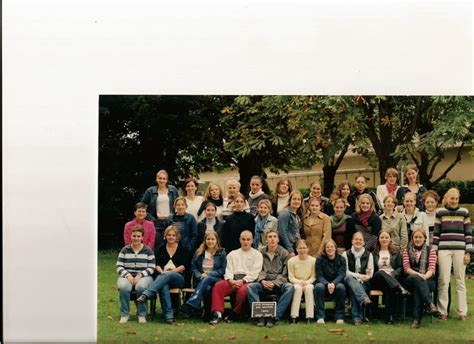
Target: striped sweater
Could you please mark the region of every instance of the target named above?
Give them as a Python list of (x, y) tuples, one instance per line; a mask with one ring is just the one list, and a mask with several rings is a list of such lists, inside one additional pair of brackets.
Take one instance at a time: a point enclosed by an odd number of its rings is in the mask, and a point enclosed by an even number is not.
[(469, 213), (467, 209), (463, 208), (459, 208), (453, 209), (446, 206), (446, 207), (438, 209), (436, 213), (432, 247), (436, 250), (464, 250), (467, 252), (473, 252), (471, 225)]
[(122, 277), (126, 278), (130, 275), (134, 277), (139, 273), (141, 273), (142, 277), (149, 276), (153, 274), (155, 267), (155, 257), (153, 253), (149, 247), (144, 245), (138, 253), (135, 253), (131, 245), (126, 245), (128, 246), (123, 247), (119, 254), (118, 259), (116, 265), (116, 270), (118, 274)]
[[(433, 273), (433, 277), (434, 275), (436, 270), (436, 266), (437, 258), (436, 252), (432, 247), (429, 251), (429, 254), (427, 264), (426, 271), (430, 271)], [(410, 259), (410, 255), (407, 248), (403, 252), (403, 258), (402, 256), (403, 263), (403, 267), (405, 271), (410, 268), (418, 272), (419, 268), (415, 266), (411, 266)], [(418, 265), (420, 262), (420, 258), (418, 258)]]

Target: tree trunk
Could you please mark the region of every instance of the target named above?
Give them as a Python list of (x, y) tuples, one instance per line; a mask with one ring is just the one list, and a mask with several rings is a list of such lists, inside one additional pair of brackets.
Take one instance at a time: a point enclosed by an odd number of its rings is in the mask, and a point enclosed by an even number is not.
[(333, 190), (334, 190), (335, 176), (338, 168), (333, 165), (324, 165), (322, 169), (323, 171), (323, 178), (324, 182), (323, 189), (323, 195), (327, 197), (329, 197)]
[[(252, 176), (257, 175), (261, 176), (265, 178), (266, 176), (263, 169), (262, 160), (258, 156), (254, 156), (250, 155), (239, 159), (237, 163), (237, 166), (239, 170), (241, 188), (240, 191), (247, 197), (250, 191), (250, 180)], [(268, 192), (268, 184), (265, 188), (266, 182), (264, 180), (264, 186), (263, 191)]]

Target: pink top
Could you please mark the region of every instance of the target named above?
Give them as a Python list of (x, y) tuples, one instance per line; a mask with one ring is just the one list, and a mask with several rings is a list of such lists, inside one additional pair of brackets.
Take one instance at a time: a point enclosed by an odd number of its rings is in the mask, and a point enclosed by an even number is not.
[[(430, 249), (428, 260), (428, 269), (425, 270), (428, 271), (432, 271), (433, 275), (435, 274), (436, 265), (437, 257), (436, 252), (434, 249)], [(411, 268), (410, 263), (409, 254), (407, 249), (406, 248), (403, 252), (403, 266), (405, 271), (409, 268)], [(418, 261), (420, 257), (417, 257)]]
[[(144, 229), (143, 244), (147, 246), (152, 250), (154, 249), (155, 237), (155, 227), (153, 221), (144, 220), (142, 224), (141, 224)], [(131, 237), (132, 229), (135, 225), (139, 224), (135, 218), (125, 224), (124, 231), (124, 239), (125, 245), (131, 244)]]

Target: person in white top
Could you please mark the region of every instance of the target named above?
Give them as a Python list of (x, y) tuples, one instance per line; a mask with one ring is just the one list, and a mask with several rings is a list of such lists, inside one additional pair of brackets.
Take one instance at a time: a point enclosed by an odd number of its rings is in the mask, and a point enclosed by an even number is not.
[[(241, 183), (235, 179), (231, 179), (226, 182), (226, 198), (224, 199), (223, 206), (222, 214), (224, 221), (227, 217), (233, 213), (234, 209), (234, 203), (235, 197), (240, 193)], [(244, 211), (249, 212), (250, 207), (246, 199), (245, 204)]]
[(398, 184), (398, 179), (399, 175), (397, 170), (394, 168), (389, 168), (386, 170), (385, 177), (386, 183), (381, 185), (377, 186), (376, 193), (378, 199), (383, 208), (383, 201), (388, 195), (392, 196), (396, 198), (396, 194), (400, 186)]
[(422, 198), (424, 203), (425, 209), (426, 218), (429, 231), (429, 236), (427, 242), (430, 246), (432, 244), (433, 234), (435, 223), (436, 212), (438, 208), (438, 204), (440, 197), (436, 191), (432, 190), (428, 190), (423, 194)]
[(261, 253), (252, 247), (253, 239), (252, 232), (245, 230), (240, 233), (240, 240), (241, 248), (230, 252), (227, 256), (227, 262), (224, 279), (216, 283), (212, 291), (212, 303), (211, 307), (212, 317), (209, 324), (217, 324), (223, 320), (222, 315), (224, 312), (224, 298), (229, 295), (235, 293), (236, 299), (232, 311), (232, 318), (235, 319), (236, 315), (240, 315), (247, 300), (247, 290), (248, 284), (257, 280), (259, 274), (262, 269), (263, 261), (263, 257)]
[(405, 217), (407, 224), (408, 238), (411, 239), (412, 232), (415, 228), (419, 228), (424, 230), (426, 234), (427, 238), (429, 238), (429, 232), (428, 221), (425, 213), (419, 210), (416, 206), (416, 195), (411, 192), (407, 192), (404, 197), (404, 201), (403, 202), (404, 208), (402, 213)]
[(187, 207), (186, 212), (194, 216), (195, 219), (198, 220), (198, 216), (197, 214), (200, 207), (204, 200), (204, 196), (197, 195), (198, 183), (197, 179), (193, 177), (189, 177), (184, 181), (183, 195), (185, 196), (187, 203)]

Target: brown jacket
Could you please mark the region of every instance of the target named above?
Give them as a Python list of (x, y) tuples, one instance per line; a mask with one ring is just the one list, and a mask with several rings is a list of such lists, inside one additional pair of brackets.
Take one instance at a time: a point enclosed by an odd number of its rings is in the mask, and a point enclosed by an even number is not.
[(314, 257), (320, 256), (322, 251), (322, 242), (326, 239), (331, 239), (331, 223), (328, 215), (323, 213), (319, 213), (319, 215), (309, 215), (304, 218), (304, 232), (306, 240), (309, 250), (308, 254)]

